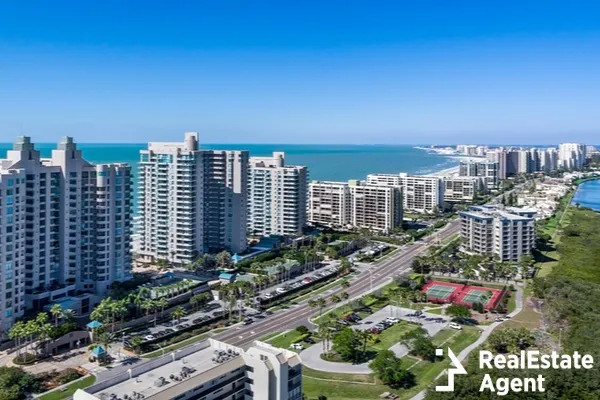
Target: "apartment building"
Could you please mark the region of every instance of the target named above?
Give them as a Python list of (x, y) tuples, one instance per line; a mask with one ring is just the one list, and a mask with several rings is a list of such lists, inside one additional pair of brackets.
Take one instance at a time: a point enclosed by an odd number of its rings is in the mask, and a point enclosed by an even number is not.
[(511, 207), (489, 206), (472, 206), (466, 211), (458, 212), (461, 219), (461, 234), (464, 240), (465, 251), (481, 254), (497, 254), (502, 261), (519, 261), (522, 256), (530, 254), (535, 245), (536, 236), (535, 225), (535, 219), (536, 211)]
[(73, 296), (78, 292), (88, 293), (90, 297), (84, 300), (89, 303), (91, 298), (105, 295), (110, 283), (130, 279), (131, 259), (130, 252), (132, 184), (130, 167), (126, 164), (110, 164), (94, 165), (85, 160), (71, 137), (64, 137), (49, 158), (42, 158), (29, 137), (21, 137), (0, 161), (0, 263), (5, 271), (1, 293), (5, 300), (0, 306), (0, 328), (5, 329), (11, 326), (15, 318), (22, 316), (25, 309), (40, 309), (51, 302)]
[(397, 228), (401, 227), (403, 219), (402, 204), (402, 192), (400, 188), (396, 186), (387, 186), (362, 184), (358, 181), (354, 180), (349, 182), (351, 202), (350, 224), (355, 227), (360, 228), (364, 228), (384, 232), (389, 232)]
[(453, 203), (460, 202), (473, 202), (479, 193), (484, 191), (485, 187), (482, 178), (478, 177), (462, 176), (452, 177), (444, 178), (444, 201)]
[(272, 157), (251, 157), (249, 163), (249, 171), (248, 222), (248, 232), (254, 235), (272, 235), (297, 236), (302, 234), (302, 230), (307, 224), (308, 178), (308, 169), (304, 166), (295, 166), (285, 165), (285, 154), (281, 152), (274, 152)]
[(350, 224), (351, 216), (351, 199), (349, 185), (347, 182), (324, 181), (312, 181), (309, 186), (309, 198), (308, 221), (314, 224), (326, 226), (334, 228), (346, 228)]
[(538, 155), (540, 162), (539, 169), (540, 171), (549, 172), (557, 170), (559, 168), (558, 153), (555, 148), (550, 148), (546, 149), (542, 149), (538, 150)]
[(149, 143), (147, 149), (140, 151), (139, 173), (139, 236), (138, 255), (145, 260), (164, 260), (176, 264), (191, 263), (199, 254), (227, 249), (232, 252), (243, 252), (247, 246), (247, 239), (248, 151), (200, 150), (198, 142), (198, 133), (187, 132), (183, 143)]
[(485, 189), (489, 190), (497, 188), (500, 180), (499, 173), (499, 163), (495, 161), (485, 160), (480, 161), (461, 161), (459, 168), (459, 176), (464, 177), (480, 177), (485, 185)]
[(302, 400), (302, 364), (299, 354), (256, 341), (247, 350), (211, 339), (189, 348), (181, 350), (142, 366), (131, 368), (128, 373), (119, 375), (105, 382), (100, 382), (84, 390), (78, 389), (73, 396), (74, 400), (123, 399), (136, 399), (140, 393), (147, 400)]
[(314, 181), (309, 185), (309, 221), (314, 224), (338, 228), (365, 228), (383, 232), (388, 232), (402, 225), (402, 190), (397, 186), (371, 185), (354, 180), (346, 182)]
[(578, 143), (560, 143), (558, 152), (559, 164), (561, 168), (570, 170), (575, 169), (581, 169), (584, 165), (586, 161), (586, 145)]
[(367, 184), (372, 185), (381, 185), (398, 187), (402, 189), (403, 207), (405, 211), (409, 211), (425, 213), (430, 213), (437, 209), (443, 209), (444, 191), (444, 184), (442, 178), (433, 176), (412, 176), (404, 173), (398, 174), (369, 174), (367, 177)]

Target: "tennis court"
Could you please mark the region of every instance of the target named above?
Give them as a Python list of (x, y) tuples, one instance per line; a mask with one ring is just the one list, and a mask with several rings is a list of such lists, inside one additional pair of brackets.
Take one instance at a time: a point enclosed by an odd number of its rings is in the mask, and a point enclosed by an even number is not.
[(434, 284), (427, 289), (426, 293), (428, 297), (432, 297), (438, 299), (446, 299), (457, 289), (454, 287), (443, 285)]
[(466, 293), (462, 299), (463, 302), (468, 303), (480, 303), (486, 306), (492, 298), (494, 294), (493, 292), (488, 294), (488, 291), (479, 290), (475, 289), (471, 289)]

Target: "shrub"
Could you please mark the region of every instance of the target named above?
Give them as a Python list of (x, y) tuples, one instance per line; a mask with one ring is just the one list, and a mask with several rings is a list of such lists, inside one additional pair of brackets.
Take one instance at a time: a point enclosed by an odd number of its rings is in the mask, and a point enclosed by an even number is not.
[(301, 334), (304, 334), (309, 333), (310, 330), (307, 327), (303, 325), (300, 326), (296, 328), (297, 329), (295, 330)]
[(306, 333), (298, 336), (292, 340), (292, 343), (297, 343), (302, 341), (311, 335), (309, 334), (311, 333)]

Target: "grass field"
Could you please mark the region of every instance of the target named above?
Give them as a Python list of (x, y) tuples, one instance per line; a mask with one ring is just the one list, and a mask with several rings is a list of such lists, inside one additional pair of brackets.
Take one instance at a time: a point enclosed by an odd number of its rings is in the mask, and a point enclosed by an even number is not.
[(74, 382), (66, 387), (65, 391), (58, 390), (46, 394), (39, 397), (40, 400), (60, 400), (65, 399), (70, 397), (74, 394), (77, 389), (83, 389), (90, 386), (95, 383), (96, 379), (95, 375), (90, 375), (78, 381)]
[(379, 336), (380, 341), (377, 343), (369, 347), (369, 348), (376, 351), (386, 350), (400, 341), (405, 334), (417, 328), (417, 325), (410, 324), (404, 321), (402, 321), (394, 325), (383, 331)]
[(509, 320), (502, 324), (504, 328), (509, 327), (519, 328), (522, 327), (529, 329), (538, 329), (541, 315), (534, 310), (526, 299), (533, 294), (531, 292), (527, 287), (524, 292), (524, 299), (523, 310), (518, 314)]

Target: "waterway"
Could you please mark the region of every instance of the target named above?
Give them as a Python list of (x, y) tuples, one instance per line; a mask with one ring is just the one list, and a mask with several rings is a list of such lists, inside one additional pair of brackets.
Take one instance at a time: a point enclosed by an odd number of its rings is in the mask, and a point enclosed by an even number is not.
[(580, 203), (578, 204), (583, 207), (587, 207), (600, 212), (600, 179), (595, 179), (584, 182), (579, 185), (571, 203), (574, 204)]

